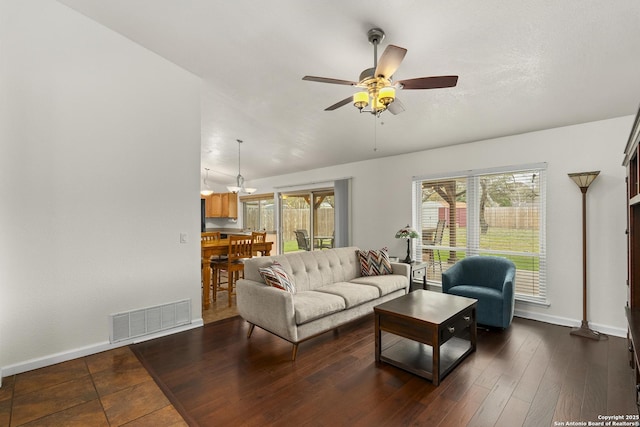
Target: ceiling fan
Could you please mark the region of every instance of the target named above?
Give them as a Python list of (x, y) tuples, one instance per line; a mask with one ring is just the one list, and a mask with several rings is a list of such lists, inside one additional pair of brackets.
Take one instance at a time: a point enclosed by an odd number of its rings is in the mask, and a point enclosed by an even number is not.
[(431, 89), (453, 87), (457, 84), (458, 76), (443, 76), (423, 77), (403, 80), (393, 83), (392, 76), (398, 68), (407, 52), (405, 48), (392, 45), (388, 45), (378, 61), (377, 54), (377, 47), (386, 35), (381, 28), (372, 28), (367, 33), (369, 42), (374, 45), (374, 67), (363, 70), (357, 82), (330, 78), (311, 76), (304, 76), (303, 80), (334, 84), (348, 85), (363, 88), (363, 90), (336, 103), (326, 108), (325, 111), (331, 111), (353, 102), (354, 106), (362, 112), (369, 112), (378, 116), (387, 109), (394, 115), (404, 111), (404, 107), (395, 95), (396, 89)]

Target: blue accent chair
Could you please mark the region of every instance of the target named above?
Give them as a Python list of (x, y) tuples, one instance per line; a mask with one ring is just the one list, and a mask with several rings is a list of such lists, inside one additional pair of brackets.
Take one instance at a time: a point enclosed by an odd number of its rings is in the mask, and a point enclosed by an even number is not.
[(446, 271), (442, 273), (442, 289), (444, 293), (477, 299), (477, 324), (502, 328), (507, 328), (511, 323), (514, 312), (514, 286), (516, 269), (514, 263), (506, 258), (491, 256), (470, 256), (459, 261)]

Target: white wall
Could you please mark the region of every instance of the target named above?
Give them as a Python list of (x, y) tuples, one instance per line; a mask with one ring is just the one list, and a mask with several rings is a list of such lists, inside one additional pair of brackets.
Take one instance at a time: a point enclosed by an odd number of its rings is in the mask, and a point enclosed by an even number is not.
[(599, 170), (601, 174), (588, 191), (588, 244), (589, 318), (592, 327), (611, 334), (624, 335), (626, 328), (623, 308), (626, 301), (626, 256), (625, 171), (621, 164), (623, 157), (622, 153), (631, 129), (633, 116), (620, 118), (425, 151), (417, 153), (349, 164), (252, 181), (251, 185), (267, 193), (274, 187), (349, 176), (353, 176), (352, 207), (352, 228), (353, 244), (363, 248), (389, 247), (392, 254), (403, 254), (406, 250), (405, 242), (394, 239), (395, 231), (411, 221), (411, 176), (543, 162), (548, 162), (547, 230), (549, 307), (517, 303), (517, 314), (553, 323), (577, 326), (582, 317), (582, 275), (581, 192), (566, 173)]
[[(199, 247), (200, 127), (199, 79), (152, 53), (54, 1), (2, 1), (0, 12), (0, 139), (0, 366), (3, 376), (109, 347), (108, 314), (191, 298), (194, 323), (201, 322)], [(191, 240), (186, 244), (179, 244), (179, 233), (186, 232)]]

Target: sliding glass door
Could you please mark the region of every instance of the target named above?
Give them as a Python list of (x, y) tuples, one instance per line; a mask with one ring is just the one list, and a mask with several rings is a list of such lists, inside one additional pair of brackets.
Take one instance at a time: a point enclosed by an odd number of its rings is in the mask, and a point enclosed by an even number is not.
[(266, 240), (274, 243), (271, 254), (273, 255), (278, 254), (276, 241), (277, 241), (274, 194), (267, 194), (246, 196), (242, 196), (240, 200), (242, 204), (243, 220), (243, 229), (249, 231), (263, 231), (267, 233)]
[(280, 219), (281, 223), (280, 234), (283, 252), (306, 251), (332, 248), (334, 244), (334, 220), (335, 216), (334, 195), (333, 189), (302, 192), (280, 193)]

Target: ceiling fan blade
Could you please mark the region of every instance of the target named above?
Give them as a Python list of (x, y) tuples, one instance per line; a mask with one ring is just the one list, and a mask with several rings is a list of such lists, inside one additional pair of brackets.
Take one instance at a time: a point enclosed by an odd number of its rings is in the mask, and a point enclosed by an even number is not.
[(407, 52), (404, 48), (393, 45), (388, 45), (382, 54), (378, 62), (375, 72), (375, 76), (382, 76), (388, 79), (393, 75), (400, 65)]
[(352, 101), (353, 97), (351, 96), (348, 97), (326, 108), (325, 111), (332, 111), (343, 106), (348, 104)]
[(357, 85), (357, 82), (343, 80), (330, 78), (311, 76), (303, 76), (302, 80), (319, 82), (322, 83), (339, 84), (344, 85), (348, 85), (353, 86)]
[(425, 77), (403, 80), (398, 82), (403, 89), (431, 89), (452, 87), (457, 86), (458, 76), (435, 76), (433, 77)]
[(401, 101), (396, 97), (394, 101), (395, 102), (393, 102), (387, 106), (388, 111), (394, 115), (400, 114), (401, 113), (405, 111), (405, 108)]

